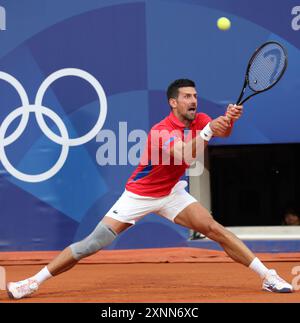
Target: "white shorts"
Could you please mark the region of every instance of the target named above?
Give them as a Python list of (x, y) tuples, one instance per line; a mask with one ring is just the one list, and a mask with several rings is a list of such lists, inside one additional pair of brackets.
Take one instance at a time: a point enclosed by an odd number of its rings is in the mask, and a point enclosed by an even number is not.
[(175, 217), (185, 208), (192, 203), (197, 202), (197, 200), (184, 189), (187, 185), (187, 181), (179, 181), (174, 187), (169, 195), (161, 198), (147, 197), (135, 194), (126, 190), (108, 212), (105, 216), (110, 217), (121, 222), (133, 224), (138, 220), (150, 213), (155, 213), (168, 219), (174, 222)]

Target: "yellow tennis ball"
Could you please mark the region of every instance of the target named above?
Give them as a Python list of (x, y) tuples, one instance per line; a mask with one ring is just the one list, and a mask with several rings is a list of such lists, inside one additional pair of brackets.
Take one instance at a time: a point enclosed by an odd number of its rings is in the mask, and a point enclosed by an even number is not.
[(217, 25), (219, 29), (224, 31), (229, 29), (231, 27), (231, 23), (229, 19), (225, 17), (222, 17), (218, 19), (217, 24)]

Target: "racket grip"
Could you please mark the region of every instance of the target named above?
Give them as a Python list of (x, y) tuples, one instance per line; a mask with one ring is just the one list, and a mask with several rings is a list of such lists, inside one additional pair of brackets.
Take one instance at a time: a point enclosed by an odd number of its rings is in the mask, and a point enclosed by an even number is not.
[[(233, 125), (233, 121), (229, 115), (227, 114), (227, 110), (225, 115), (230, 123), (231, 127)], [(236, 104), (234, 104), (234, 107), (238, 105)]]

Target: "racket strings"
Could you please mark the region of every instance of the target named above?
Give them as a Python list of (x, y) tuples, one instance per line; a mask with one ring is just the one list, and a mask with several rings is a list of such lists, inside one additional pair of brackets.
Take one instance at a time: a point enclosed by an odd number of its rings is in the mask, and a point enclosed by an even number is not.
[(252, 90), (257, 92), (262, 91), (268, 88), (278, 81), (285, 69), (286, 63), (286, 56), (284, 50), (277, 44), (268, 44), (260, 49), (256, 54), (250, 66), (248, 74), (248, 81), (249, 86)]

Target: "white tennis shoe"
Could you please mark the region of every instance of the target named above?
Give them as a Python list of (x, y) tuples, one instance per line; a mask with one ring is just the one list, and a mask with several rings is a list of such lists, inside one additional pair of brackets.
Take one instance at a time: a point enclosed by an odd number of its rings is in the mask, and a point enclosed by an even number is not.
[(20, 299), (28, 296), (37, 291), (39, 286), (37, 281), (29, 278), (25, 280), (17, 282), (12, 282), (7, 284), (7, 292), (8, 296), (12, 299)]
[(270, 270), (269, 270), (265, 277), (263, 281), (262, 289), (270, 292), (283, 293), (289, 293), (293, 292), (293, 287), (279, 276), (276, 272), (276, 271), (272, 269)]

